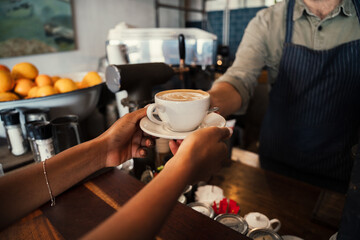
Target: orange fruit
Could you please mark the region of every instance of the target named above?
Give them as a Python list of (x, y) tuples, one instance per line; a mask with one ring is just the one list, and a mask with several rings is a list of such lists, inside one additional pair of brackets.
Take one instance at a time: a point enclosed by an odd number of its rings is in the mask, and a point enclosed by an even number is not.
[(79, 89), (86, 88), (90, 86), (85, 82), (81, 81), (82, 82), (76, 82), (77, 85)]
[(98, 73), (94, 71), (90, 71), (92, 72), (88, 72), (84, 77), (82, 81), (82, 86), (90, 87), (101, 83), (102, 81), (102, 79)]
[(35, 79), (35, 82), (37, 86), (42, 87), (40, 86), (51, 85), (53, 84), (52, 78), (50, 76), (43, 74), (38, 75)]
[(17, 80), (15, 85), (14, 92), (18, 94), (23, 97), (27, 96), (28, 94), (28, 93), (33, 86), (35, 86), (34, 82), (32, 80), (24, 78), (22, 78)]
[(55, 84), (56, 81), (62, 78), (58, 76), (53, 76), (51, 77), (52, 79), (53, 84)]
[(5, 70), (0, 70), (0, 92), (6, 92), (12, 90), (14, 86), (15, 82), (12, 78), (10, 74), (10, 72), (8, 72)]
[(33, 64), (25, 62), (23, 62), (15, 65), (12, 69), (11, 74), (14, 80), (21, 78), (34, 79), (35, 79), (38, 74), (38, 70)]
[(35, 86), (31, 88), (28, 93), (27, 98), (33, 98), (37, 97), (37, 90), (40, 88), (37, 86)]
[(64, 78), (57, 80), (55, 84), (54, 83), (54, 87), (58, 92), (63, 93), (76, 90), (78, 88), (75, 82), (72, 80), (68, 78)]
[(36, 93), (36, 97), (42, 97), (51, 95), (56, 94), (59, 92), (52, 86), (48, 85), (44, 86), (38, 88)]
[(7, 66), (3, 65), (0, 64), (0, 70), (1, 70), (5, 71), (10, 72), (10, 70)]
[(7, 101), (17, 100), (20, 98), (17, 95), (11, 92), (4, 92), (0, 93), (0, 102)]

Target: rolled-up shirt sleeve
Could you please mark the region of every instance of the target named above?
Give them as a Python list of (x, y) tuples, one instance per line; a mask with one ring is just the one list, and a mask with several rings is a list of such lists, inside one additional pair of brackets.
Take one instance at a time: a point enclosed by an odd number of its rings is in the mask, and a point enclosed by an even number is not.
[(230, 68), (228, 68), (224, 75), (215, 81), (215, 84), (221, 82), (226, 82), (232, 85), (239, 93), (242, 98), (242, 104), (238, 113), (243, 114), (246, 112), (250, 99), (253, 96), (254, 90), (257, 85), (257, 80), (262, 70), (265, 65), (265, 61), (267, 49), (266, 42), (268, 37), (269, 27), (264, 15), (266, 14), (265, 9), (258, 12), (256, 16), (251, 20), (246, 29), (244, 35), (236, 53), (236, 57), (234, 62)]

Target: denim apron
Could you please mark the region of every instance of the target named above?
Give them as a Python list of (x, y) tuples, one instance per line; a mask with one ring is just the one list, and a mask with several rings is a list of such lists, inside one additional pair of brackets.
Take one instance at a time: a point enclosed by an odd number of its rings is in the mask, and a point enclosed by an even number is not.
[[(273, 85), (269, 97), (269, 105), (264, 119), (260, 136), (260, 161), (263, 168), (271, 170), (317, 185), (340, 191), (346, 191), (353, 162), (351, 154), (351, 148), (357, 141), (358, 129), (360, 125), (360, 40), (351, 41), (328, 50), (313, 50), (303, 46), (291, 43), (293, 23), (293, 11), (296, 0), (290, 0), (287, 11), (286, 28), (286, 34), (282, 57), (280, 62), (278, 79)], [(358, 0), (353, 0), (359, 21), (359, 12), (360, 4)]]

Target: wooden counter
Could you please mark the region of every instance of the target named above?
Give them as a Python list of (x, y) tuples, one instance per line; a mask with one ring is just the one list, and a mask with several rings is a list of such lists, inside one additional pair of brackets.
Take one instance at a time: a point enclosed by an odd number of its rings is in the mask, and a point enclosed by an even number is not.
[[(55, 207), (51, 207), (49, 202), (42, 207), (16, 223), (12, 225), (0, 233), (0, 239), (77, 239), (95, 227), (112, 214), (143, 187), (143, 183), (137, 180), (131, 176), (117, 169), (113, 169), (81, 185), (74, 187), (57, 197)], [(248, 239), (248, 238), (233, 230), (203, 215), (178, 202), (157, 236), (161, 239)], [(134, 211), (141, 211), (141, 209), (134, 209)], [(150, 215), (148, 220), (151, 221)]]
[[(328, 239), (337, 229), (331, 223), (337, 222), (343, 203), (343, 197), (327, 192), (326, 196), (332, 196), (322, 201), (324, 207), (318, 208), (319, 197), (324, 195), (324, 191), (316, 187), (268, 172), (261, 169), (250, 167), (237, 162), (232, 162), (230, 167), (224, 168), (210, 180), (209, 184), (214, 184), (223, 188), (225, 196), (238, 202), (241, 208), (241, 216), (254, 211), (263, 213), (270, 218), (277, 218), (281, 221), (282, 226), (279, 232), (282, 235), (294, 235), (308, 240), (317, 239), (315, 240)], [(72, 188), (56, 198), (56, 207), (50, 207), (50, 202), (9, 227), (0, 233), (0, 239), (77, 239), (96, 226), (113, 213), (142, 188), (144, 184), (131, 176), (117, 169), (112, 169), (88, 181)], [(158, 235), (159, 239), (249, 239), (242, 235), (178, 202)], [(134, 209), (134, 211), (141, 211), (141, 209)]]
[(232, 162), (231, 166), (223, 169), (213, 177), (210, 183), (221, 187), (224, 191), (225, 196), (236, 201), (240, 206), (240, 215), (243, 216), (250, 212), (259, 212), (265, 214), (269, 219), (276, 218), (280, 220), (282, 225), (279, 231), (279, 235), (292, 235), (300, 237), (307, 240), (328, 240), (330, 236), (337, 232), (345, 200), (345, 196), (341, 194), (322, 189), (275, 173), (258, 168), (251, 167), (237, 162)]

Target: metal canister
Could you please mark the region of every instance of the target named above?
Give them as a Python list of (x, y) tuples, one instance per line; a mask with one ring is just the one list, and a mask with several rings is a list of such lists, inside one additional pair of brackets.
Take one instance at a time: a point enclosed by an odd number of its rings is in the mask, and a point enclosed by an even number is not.
[(214, 220), (215, 220), (238, 232), (239, 232), (244, 235), (246, 235), (249, 229), (249, 227), (247, 223), (244, 218), (236, 214), (221, 214), (217, 216), (216, 216)]
[(179, 196), (181, 197), (178, 198), (178, 202), (183, 203), (181, 204), (186, 204), (187, 200), (185, 196), (183, 194)]
[(31, 108), (33, 109), (27, 109), (23, 110), (23, 113), (25, 120), (26, 123), (34, 121), (40, 121), (38, 120), (45, 121), (49, 121), (49, 113), (50, 111), (51, 110), (43, 108), (45, 109)]
[(211, 206), (208, 205), (200, 202), (193, 202), (186, 205), (197, 211), (211, 218), (213, 218), (215, 214), (214, 211)]
[(194, 202), (194, 195), (192, 189), (193, 189), (192, 185), (187, 185), (183, 192), (183, 194), (186, 198), (186, 201), (189, 202)]
[(261, 240), (265, 239), (270, 240), (283, 240), (283, 238), (278, 234), (274, 231), (270, 229), (264, 228), (255, 228), (248, 232), (247, 236), (255, 240)]

